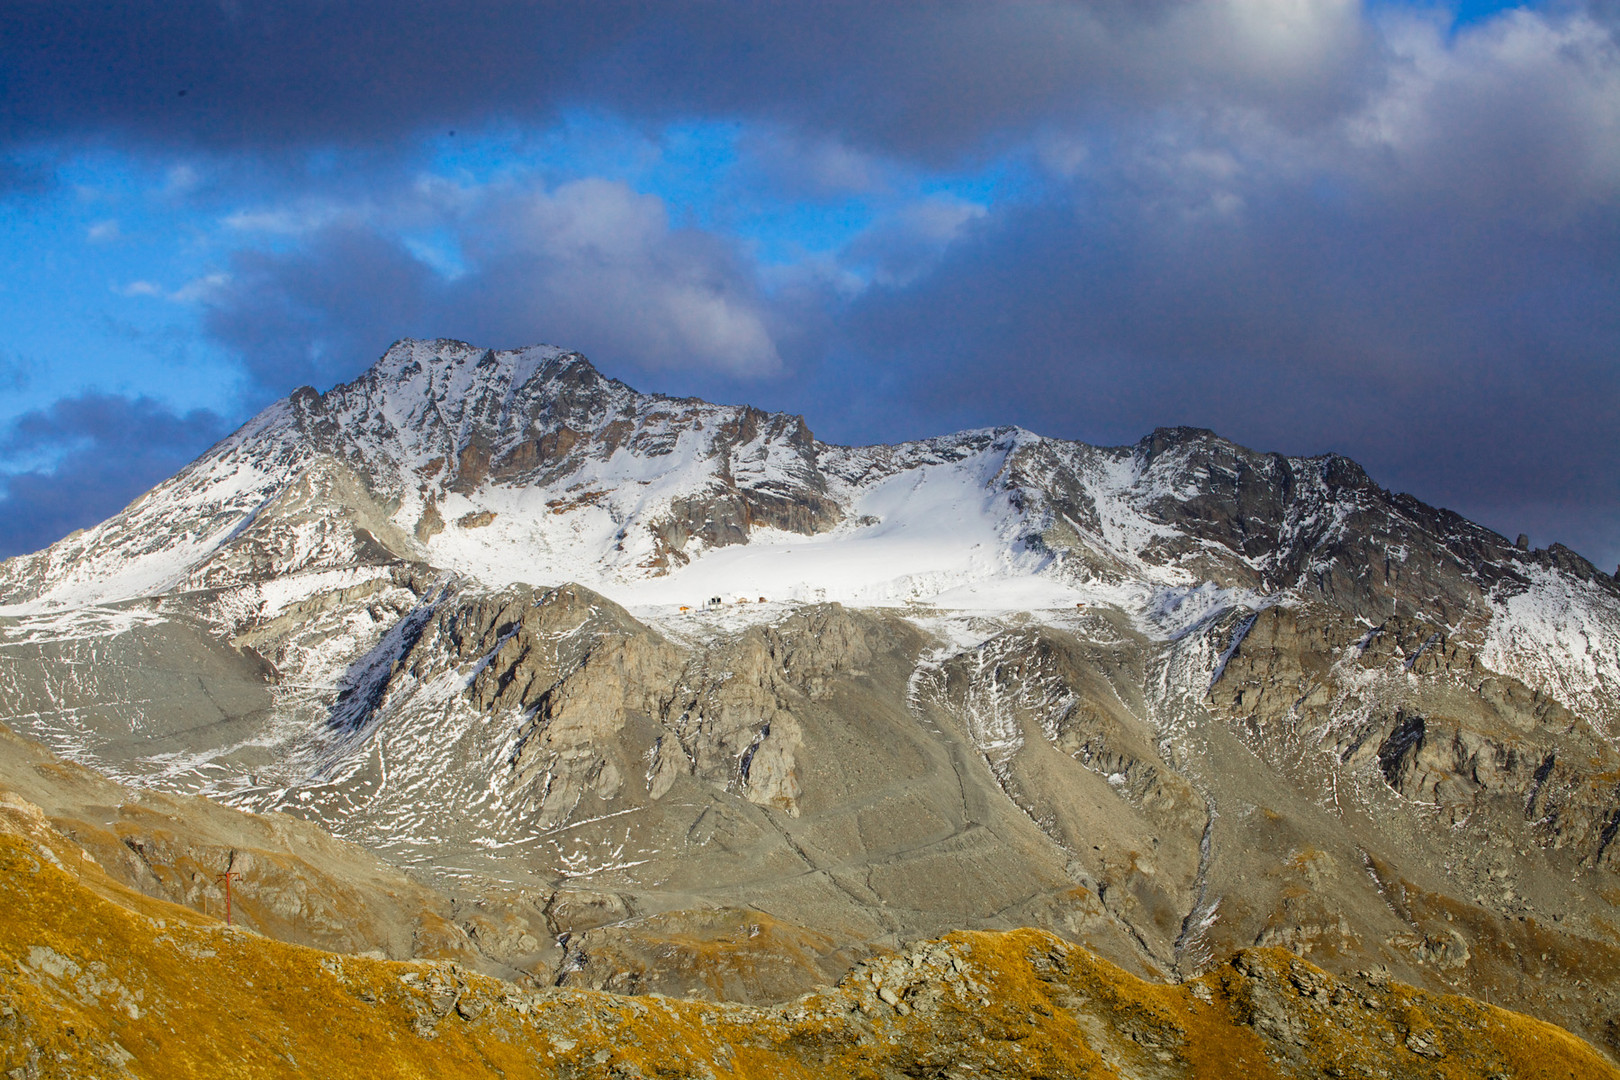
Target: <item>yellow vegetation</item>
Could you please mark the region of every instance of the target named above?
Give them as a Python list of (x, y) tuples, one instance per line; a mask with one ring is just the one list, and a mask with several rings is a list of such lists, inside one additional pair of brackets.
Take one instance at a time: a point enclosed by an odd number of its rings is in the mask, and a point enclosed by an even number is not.
[(14, 806), (0, 806), (0, 1073), (34, 1077), (252, 1078), (290, 1076), (406, 1078), (563, 1077), (845, 1078), (941, 1075), (952, 1064), (971, 1064), (978, 1075), (1069, 1078), (1373, 1075), (1473, 1078), (1498, 1073), (1523, 1080), (1620, 1077), (1594, 1049), (1558, 1028), (1478, 1003), (1387, 983), (1338, 980), (1280, 950), (1255, 950), (1181, 987), (1142, 982), (1080, 948), (1038, 931), (960, 934), (858, 965), (836, 988), (770, 1009), (564, 989), (526, 992), (443, 961), (390, 962), (325, 953), (233, 930), (191, 910), (139, 895), (109, 880), (91, 859)]

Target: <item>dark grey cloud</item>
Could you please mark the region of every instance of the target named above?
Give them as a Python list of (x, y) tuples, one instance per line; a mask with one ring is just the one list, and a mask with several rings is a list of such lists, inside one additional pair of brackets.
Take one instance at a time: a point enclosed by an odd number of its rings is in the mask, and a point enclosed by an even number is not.
[(53, 458), (51, 465), (0, 473), (0, 558), (36, 550), (70, 532), (103, 521), (152, 486), (176, 472), (228, 431), (228, 423), (212, 412), (200, 410), (179, 414), (150, 398), (89, 393), (55, 402), (49, 408), (27, 412), (13, 420), (0, 436), (0, 461), (22, 455)]
[(1006, 147), (1048, 124), (1070, 124), (1083, 117), (1099, 122), (1194, 95), (1265, 109), (1290, 124), (1312, 124), (1343, 109), (1377, 79), (1376, 52), (1358, 3), (1341, 0), (1230, 2), (1226, 0), (1093, 0), (1033, 0), (1020, 4), (928, 3), (818, 5), (814, 19), (793, 5), (736, 4), (725, 17), (675, 21), (657, 37), (633, 35), (610, 57), (619, 74), (607, 77), (612, 100), (621, 107), (705, 111), (775, 118), (794, 127), (833, 132), (855, 145), (934, 162), (948, 161), (965, 152)]
[[(1324, 221), (1320, 213), (1276, 208), (1256, 227), (1230, 231), (1218, 224), (1182, 232), (1172, 244), (1131, 229), (1046, 208), (1004, 221), (952, 253), (943, 267), (913, 288), (872, 293), (853, 316), (860, 352), (888, 360), (887, 418), (865, 409), (852, 415), (853, 427), (927, 428), (1017, 422), (1048, 434), (1123, 444), (1156, 426), (1181, 423), (1209, 427), (1252, 447), (1296, 453), (1343, 452), (1364, 463), (1380, 481), (1465, 513), (1510, 534), (1529, 531), (1542, 543), (1559, 540), (1610, 566), (1620, 555), (1620, 429), (1620, 377), (1615, 361), (1620, 325), (1609, 291), (1582, 282), (1570, 267), (1588, 258), (1620, 258), (1620, 238), (1612, 233), (1569, 247), (1543, 242), (1504, 268), (1496, 237), (1478, 235), (1476, 221), (1421, 229), (1397, 214)], [(824, 433), (843, 436), (834, 392), (827, 392)]]
[(1151, 104), (1200, 87), (1301, 118), (1333, 110), (1361, 81), (1369, 51), (1357, 4), (1344, 2), (1234, 4), (1221, 0), (983, 3), (949, 2), (774, 4), (736, 0), (654, 3), (611, 0), (589, 4), (500, 1), (451, 5), (425, 0), (319, 0), (261, 5), (185, 0), (107, 5), (76, 0), (9, 0), (0, 4), (0, 143), (50, 142), (76, 136), (127, 137), (154, 144), (254, 150), (319, 145), (368, 146), (489, 121), (545, 119), (563, 104), (591, 104), (651, 118), (713, 114), (774, 118), (890, 152), (940, 159), (1009, 137), (1081, 109)]
[(877, 223), (854, 238), (843, 251), (843, 262), (863, 271), (878, 286), (904, 286), (931, 270), (944, 251), (985, 217), (987, 209), (984, 205), (960, 198), (935, 196), (905, 206), (888, 219)]
[(201, 0), (158, 0), (110, 5), (79, 0), (8, 0), (0, 5), (0, 72), (0, 138), (14, 142), (47, 141), (75, 135), (125, 134), (161, 144), (181, 143), (237, 149), (383, 141), (446, 124), (509, 114), (533, 116), (549, 109), (577, 71), (574, 58), (600, 54), (644, 21), (637, 4), (611, 1), (589, 4), (498, 2), (452, 5), (419, 0), (301, 0), (267, 5)]

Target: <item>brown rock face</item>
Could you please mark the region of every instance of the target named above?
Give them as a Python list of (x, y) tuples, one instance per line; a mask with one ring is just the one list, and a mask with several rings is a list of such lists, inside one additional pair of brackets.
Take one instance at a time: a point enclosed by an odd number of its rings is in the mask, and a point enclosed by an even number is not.
[(430, 497), (425, 504), (423, 511), (414, 529), (414, 535), (419, 543), (427, 543), (434, 536), (443, 531), (445, 524), (444, 520), (438, 509), (436, 497)]
[[(1324, 785), (1349, 845), (1274, 839), (1295, 847), (1297, 872), (1282, 875), (1261, 933), (1255, 939), (1328, 956), (1365, 954), (1380, 948), (1460, 991), (1531, 1003), (1509, 972), (1528, 963), (1542, 980), (1572, 979), (1602, 989), (1596, 996), (1563, 990), (1535, 1008), (1594, 1034), (1605, 1032), (1617, 944), (1606, 931), (1611, 892), (1592, 871), (1612, 866), (1612, 824), (1620, 810), (1613, 780), (1620, 763), (1610, 743), (1558, 702), (1482, 665), (1469, 632), (1396, 616), (1370, 628), (1321, 605), (1270, 608), (1234, 627), (1227, 658), (1208, 694), (1211, 708), (1251, 751), (1286, 773)], [(1375, 885), (1376, 902), (1350, 882), (1357, 863)], [(1239, 925), (1267, 909), (1262, 902), (1252, 914), (1232, 909), (1227, 916)], [(1557, 958), (1582, 953), (1586, 960), (1561, 970)], [(1248, 905), (1264, 893), (1249, 886)], [(1521, 943), (1527, 932), (1543, 944)]]
[(1254, 616), (1210, 692), (1211, 701), (1258, 738), (1279, 730), (1320, 739), (1346, 767), (1375, 764), (1387, 783), (1406, 798), (1436, 807), (1454, 829), (1509, 830), (1582, 865), (1596, 866), (1609, 857), (1611, 835), (1604, 834), (1620, 807), (1609, 777), (1620, 771), (1620, 756), (1589, 725), (1547, 695), (1485, 668), (1466, 639), (1425, 622), (1392, 617), (1370, 630), (1324, 607), (1293, 609), (1275, 607)]

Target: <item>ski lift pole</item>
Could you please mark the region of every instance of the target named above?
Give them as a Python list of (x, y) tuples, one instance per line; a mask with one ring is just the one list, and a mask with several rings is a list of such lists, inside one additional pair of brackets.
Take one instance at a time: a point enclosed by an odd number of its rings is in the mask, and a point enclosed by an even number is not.
[(232, 926), (232, 892), (231, 883), (233, 879), (241, 876), (239, 872), (228, 870), (214, 880), (223, 882), (225, 887), (226, 909), (226, 922), (228, 927)]

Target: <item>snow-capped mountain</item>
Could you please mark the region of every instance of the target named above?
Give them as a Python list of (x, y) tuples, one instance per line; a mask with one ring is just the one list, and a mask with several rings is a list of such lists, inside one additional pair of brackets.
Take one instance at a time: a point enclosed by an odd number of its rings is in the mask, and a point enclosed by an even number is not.
[(549, 346), (498, 352), (444, 340), (401, 342), (352, 384), (293, 393), (107, 522), (0, 566), (0, 706), (7, 724), (115, 777), (297, 814), (444, 881), (554, 890), (556, 930), (596, 935), (563, 965), (588, 974), (590, 949), (625, 949), (638, 914), (748, 904), (850, 944), (970, 925), (1033, 923), (1085, 940), (1140, 970), (1192, 969), (1256, 940), (1383, 964), (1452, 988), (1489, 987), (1521, 947), (1514, 918), (1558, 916), (1561, 947), (1620, 949), (1601, 912), (1620, 811), (1620, 585), (1567, 549), (1522, 550), (1488, 529), (1381, 488), (1350, 460), (1255, 453), (1201, 430), (1163, 428), (1130, 447), (1097, 447), (1000, 427), (891, 446), (843, 447), (818, 442), (802, 418), (638, 392)]
[[(41, 606), (122, 599), (175, 589), (234, 585), (318, 569), (397, 559), (433, 559), (453, 569), (471, 563), (496, 581), (522, 566), (545, 573), (569, 567), (592, 577), (655, 572), (659, 543), (684, 545), (682, 499), (730, 492), (742, 528), (755, 519), (815, 529), (833, 509), (814, 498), (813, 447), (801, 422), (735, 408), (642, 395), (599, 375), (583, 358), (544, 347), (501, 353), (442, 342), (401, 342), (359, 380), (320, 396), (307, 388), (270, 407), (187, 469), (105, 524), (7, 568), (5, 600)], [(521, 520), (520, 546), (492, 557), (497, 545), (468, 538), (503, 514)], [(658, 524), (662, 536), (638, 528), (629, 550), (617, 541), (613, 519)], [(728, 522), (696, 523), (703, 542), (724, 543)]]
[(1196, 429), (1160, 430), (1133, 447), (1099, 448), (1004, 427), (894, 446), (836, 447), (815, 441), (802, 418), (636, 392), (600, 374), (582, 357), (545, 346), (500, 353), (442, 340), (400, 342), (360, 379), (322, 395), (306, 388), (273, 405), (188, 468), (112, 519), (35, 555), (2, 564), (0, 600), (14, 610), (36, 610), (280, 579), (303, 572), (406, 559), (464, 573), (488, 584), (575, 580), (628, 604), (667, 603), (731, 594), (868, 603), (936, 601), (949, 606), (1065, 607), (1116, 585), (1242, 587), (1263, 596), (1293, 589), (1329, 593), (1373, 617), (1410, 605), (1444, 602), (1455, 616), (1498, 588), (1515, 596), (1553, 576), (1612, 591), (1612, 580), (1564, 549), (1519, 553), (1499, 535), (1376, 486), (1349, 460), (1256, 454)]
[(700, 605), (712, 597), (880, 604), (929, 603), (952, 609), (1049, 610), (1096, 602), (1130, 610), (1142, 625), (1173, 635), (1218, 608), (1318, 595), (1369, 621), (1410, 612), (1485, 637), (1495, 662), (1611, 724), (1620, 694), (1620, 663), (1612, 644), (1620, 619), (1615, 581), (1562, 547), (1530, 553), (1459, 517), (1378, 488), (1357, 465), (1341, 457), (1293, 458), (1249, 452), (1202, 430), (1162, 429), (1133, 447), (1099, 448), (1003, 427), (894, 446), (838, 447), (817, 442), (800, 417), (639, 393), (598, 373), (583, 357), (546, 346), (498, 352), (441, 340), (399, 342), (361, 378), (322, 395), (306, 388), (271, 406), (188, 468), (103, 524), (0, 567), (0, 611), (41, 612), (192, 590), (265, 587), (272, 607), (373, 568), (409, 561), (490, 584), (579, 582), (635, 610)]

